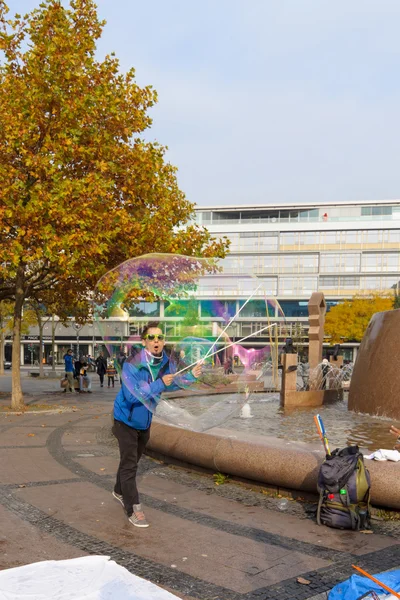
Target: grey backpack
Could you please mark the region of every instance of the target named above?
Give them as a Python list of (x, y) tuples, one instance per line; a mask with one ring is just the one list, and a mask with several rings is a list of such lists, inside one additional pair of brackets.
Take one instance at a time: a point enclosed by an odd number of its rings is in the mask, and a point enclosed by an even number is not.
[(364, 464), (363, 455), (359, 450), (358, 446), (350, 446), (343, 449), (337, 449), (327, 456), (320, 468), (318, 479), (318, 490), (320, 494), (317, 513), (317, 523), (329, 526), (334, 528), (359, 530), (370, 528), (370, 475)]

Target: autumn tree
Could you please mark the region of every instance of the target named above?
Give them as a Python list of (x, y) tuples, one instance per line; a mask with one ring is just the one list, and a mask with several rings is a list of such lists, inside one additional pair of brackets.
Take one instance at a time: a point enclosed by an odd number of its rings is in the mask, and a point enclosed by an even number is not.
[(9, 19), (7, 5), (0, 0), (0, 200), (0, 299), (14, 302), (12, 407), (23, 407), (19, 362), (22, 307), (26, 299), (51, 290), (71, 289), (78, 298), (87, 298), (100, 276), (127, 258), (154, 251), (202, 256), (225, 256), (227, 242), (213, 240), (207, 231), (190, 223), (194, 208), (177, 186), (176, 168), (165, 161), (165, 149), (157, 143), (145, 142), (140, 136), (152, 123), (147, 113), (157, 100), (156, 92), (149, 86), (141, 88), (136, 84), (134, 69), (121, 74), (117, 58), (110, 53), (101, 62), (94, 56), (104, 23), (99, 20), (93, 0), (72, 0), (67, 9), (57, 0), (45, 0), (29, 14)]
[(393, 309), (399, 309), (400, 307), (400, 295), (397, 289), (394, 291), (393, 304)]
[(330, 342), (334, 344), (349, 341), (361, 342), (370, 320), (375, 313), (384, 311), (391, 310), (393, 306), (393, 298), (389, 296), (383, 296), (373, 295), (371, 296), (356, 296), (352, 299), (343, 301), (330, 309), (326, 316), (325, 325), (325, 334), (330, 337)]

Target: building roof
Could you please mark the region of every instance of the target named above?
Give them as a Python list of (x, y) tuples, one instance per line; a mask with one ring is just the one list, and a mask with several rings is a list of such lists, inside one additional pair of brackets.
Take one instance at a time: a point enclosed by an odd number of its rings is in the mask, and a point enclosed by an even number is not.
[(309, 203), (299, 202), (295, 203), (267, 204), (255, 204), (233, 205), (207, 206), (196, 206), (195, 210), (199, 212), (210, 211), (218, 211), (222, 212), (239, 211), (264, 210), (275, 210), (279, 209), (286, 210), (311, 209), (316, 208), (343, 207), (351, 207), (371, 205), (391, 205), (400, 204), (400, 199), (392, 199), (388, 200), (369, 200), (340, 202), (317, 202)]

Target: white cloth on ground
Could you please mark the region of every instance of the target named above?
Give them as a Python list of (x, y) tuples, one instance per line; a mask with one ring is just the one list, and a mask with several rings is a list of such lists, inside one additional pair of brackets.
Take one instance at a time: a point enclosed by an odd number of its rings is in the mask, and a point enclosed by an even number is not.
[(365, 455), (364, 458), (369, 459), (373, 459), (379, 461), (392, 461), (396, 462), (400, 461), (400, 452), (396, 450), (380, 449), (369, 455)]
[(128, 600), (179, 600), (176, 596), (154, 584), (135, 575), (106, 556), (87, 556), (68, 560), (40, 562), (0, 571), (0, 600)]

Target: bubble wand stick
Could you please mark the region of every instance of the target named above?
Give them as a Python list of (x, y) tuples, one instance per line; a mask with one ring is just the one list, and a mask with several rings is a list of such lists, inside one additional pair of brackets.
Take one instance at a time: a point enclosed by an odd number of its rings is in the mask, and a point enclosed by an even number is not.
[(260, 284), (253, 292), (250, 296), (231, 319), (225, 327), (218, 337), (214, 342), (211, 347), (207, 352), (203, 359), (204, 360), (209, 357), (212, 350), (219, 340), (221, 338), (228, 328), (246, 305), (253, 297), (260, 288), (261, 286), (261, 282)]
[[(223, 349), (226, 349), (240, 343), (249, 338), (259, 334), (260, 333), (265, 330), (278, 325), (275, 323), (272, 324), (268, 325), (253, 333), (235, 342), (229, 344)], [(191, 368), (204, 361), (204, 357), (178, 371), (177, 372), (172, 374), (174, 377), (179, 374)], [(211, 357), (221, 351), (219, 349), (208, 356), (209, 357)]]
[(326, 455), (330, 455), (330, 451), (328, 442), (324, 425), (322, 419), (319, 414), (314, 416), (314, 421), (316, 425), (318, 433), (323, 444), (325, 451)]

